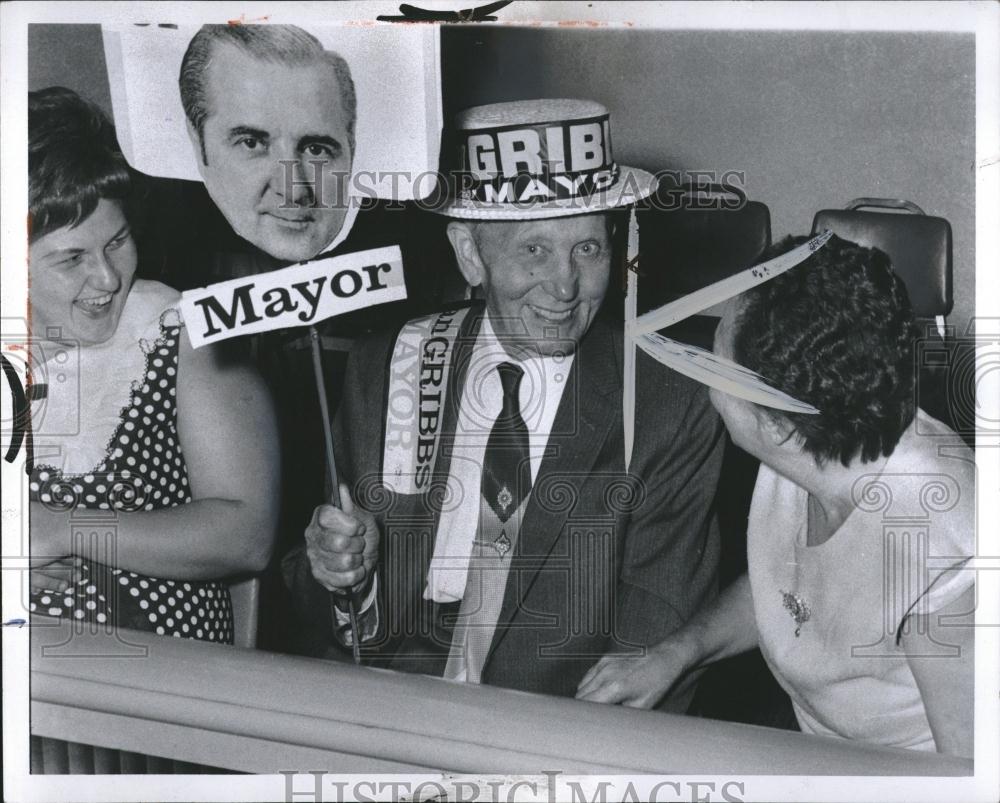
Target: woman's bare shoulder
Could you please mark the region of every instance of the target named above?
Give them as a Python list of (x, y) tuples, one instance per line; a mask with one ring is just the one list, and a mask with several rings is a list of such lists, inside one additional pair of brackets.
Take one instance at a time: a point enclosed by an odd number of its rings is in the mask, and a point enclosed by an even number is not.
[(909, 464), (915, 468), (932, 472), (939, 471), (955, 475), (956, 481), (974, 481), (975, 475), (974, 465), (975, 459), (974, 452), (955, 431), (946, 424), (919, 410), (916, 418), (901, 440), (899, 448), (903, 450)]
[(976, 481), (976, 474), (974, 453), (953, 430), (940, 421), (920, 412), (917, 419), (901, 440), (891, 465), (899, 488), (903, 490), (915, 512), (934, 520), (934, 530), (947, 540), (962, 544), (970, 539), (974, 530)]

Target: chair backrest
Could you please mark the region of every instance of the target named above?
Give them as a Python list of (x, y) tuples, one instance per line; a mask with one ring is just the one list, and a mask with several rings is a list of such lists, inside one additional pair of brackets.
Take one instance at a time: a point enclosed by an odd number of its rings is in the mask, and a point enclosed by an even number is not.
[[(815, 215), (812, 229), (814, 234), (827, 228), (839, 236), (863, 246), (879, 248), (889, 256), (894, 269), (904, 281), (916, 316), (923, 318), (948, 315), (952, 309), (952, 234), (950, 225), (946, 219), (926, 215), (920, 208), (910, 202), (876, 198), (854, 199), (844, 210), (823, 209)], [(858, 211), (862, 207), (890, 208), (904, 210), (909, 213)]]
[(232, 583), (229, 587), (233, 609), (234, 629), (234, 645), (240, 647), (255, 648), (257, 640), (261, 586), (261, 580), (255, 576)]
[[(640, 232), (640, 271), (638, 308), (642, 312), (750, 267), (771, 242), (770, 213), (766, 205), (733, 193), (730, 189), (713, 185), (705, 191), (697, 186), (685, 185), (679, 188), (663, 189), (637, 213)], [(730, 198), (719, 198), (728, 193)]]

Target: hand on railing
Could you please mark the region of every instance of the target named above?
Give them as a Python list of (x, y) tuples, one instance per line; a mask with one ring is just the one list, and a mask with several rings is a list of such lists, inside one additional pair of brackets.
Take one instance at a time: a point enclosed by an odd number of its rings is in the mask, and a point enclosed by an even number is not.
[(610, 654), (602, 657), (586, 674), (579, 684), (576, 694), (577, 699), (601, 703), (620, 704), (630, 707), (650, 709), (656, 705), (681, 676), (698, 663), (699, 656), (689, 640), (675, 634), (662, 642), (647, 649), (645, 655), (633, 656)]
[[(32, 593), (39, 592), (52, 592), (58, 594), (62, 594), (68, 589), (78, 583), (81, 577), (80, 569), (83, 560), (78, 557), (68, 556), (56, 560), (46, 559), (33, 559), (30, 572), (30, 586)], [(50, 560), (46, 563), (42, 563), (43, 560)]]

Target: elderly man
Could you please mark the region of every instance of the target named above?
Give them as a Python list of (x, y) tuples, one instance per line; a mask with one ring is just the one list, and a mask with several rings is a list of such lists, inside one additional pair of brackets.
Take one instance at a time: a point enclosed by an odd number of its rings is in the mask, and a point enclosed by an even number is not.
[[(718, 547), (711, 507), (722, 454), (722, 429), (703, 388), (640, 355), (637, 368), (635, 448), (626, 467), (623, 427), (623, 335), (620, 321), (601, 313), (612, 268), (613, 210), (635, 203), (654, 187), (651, 175), (613, 162), (608, 112), (593, 102), (557, 100), (499, 104), (467, 110), (458, 119), (466, 172), (461, 190), (441, 211), (454, 219), (447, 232), (464, 277), (486, 303), (408, 323), (400, 332), (373, 337), (357, 347), (349, 362), (345, 397), (336, 419), (338, 466), (349, 483), (343, 487), (343, 509), (319, 506), (306, 532), (306, 545), (285, 563), (315, 655), (357, 641), (374, 665), (572, 697), (586, 669), (609, 650), (636, 651), (680, 627), (715, 592)], [(693, 692), (689, 684), (674, 689), (664, 706), (684, 711)], [(353, 593), (358, 613), (355, 633), (342, 600)]]

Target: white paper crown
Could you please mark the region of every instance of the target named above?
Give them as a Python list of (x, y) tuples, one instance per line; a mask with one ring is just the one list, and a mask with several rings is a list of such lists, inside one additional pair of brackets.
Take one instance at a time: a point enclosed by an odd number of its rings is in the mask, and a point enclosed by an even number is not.
[[(819, 414), (820, 410), (771, 386), (757, 373), (706, 350), (659, 335), (657, 330), (674, 324), (772, 279), (806, 260), (832, 237), (832, 232), (825, 231), (804, 244), (773, 259), (726, 278), (640, 316), (636, 315), (637, 282), (634, 271), (629, 271), (626, 301), (626, 322), (625, 383), (623, 399), (623, 409), (626, 467), (630, 461), (634, 439), (635, 403), (635, 349), (639, 348), (661, 363), (684, 375), (710, 387), (763, 406), (800, 414)], [(630, 230), (630, 255), (637, 250), (631, 241), (638, 236)]]

